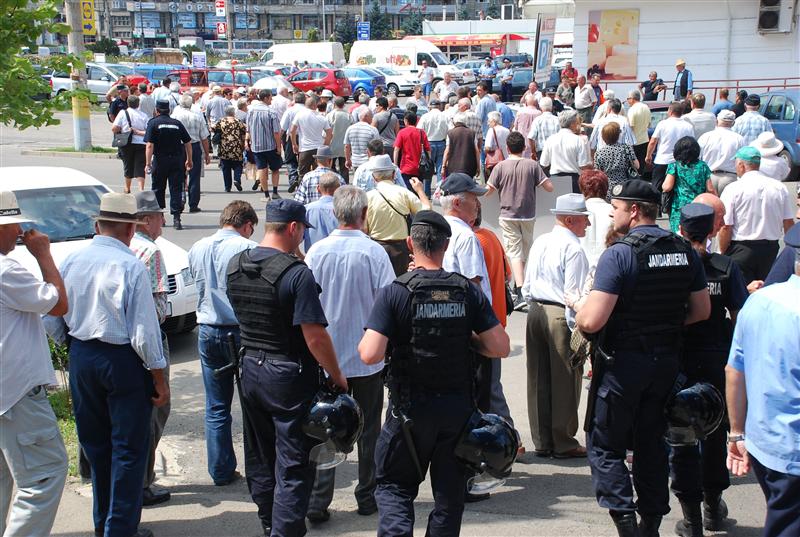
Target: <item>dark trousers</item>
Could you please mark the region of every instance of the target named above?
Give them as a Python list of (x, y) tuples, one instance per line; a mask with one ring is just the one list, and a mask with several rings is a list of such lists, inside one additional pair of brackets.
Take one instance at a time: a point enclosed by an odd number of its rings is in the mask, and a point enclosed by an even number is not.
[[(711, 497), (730, 487), (729, 473), (726, 466), (727, 449), (726, 438), (728, 428), (726, 419), (712, 434), (695, 446), (673, 446), (670, 456), (670, 463), (672, 482), (671, 488), (679, 500), (691, 503), (700, 503), (705, 495)], [(698, 382), (708, 382), (717, 388), (724, 397), (725, 391), (725, 367), (728, 355), (727, 351), (698, 350), (685, 353), (682, 368), (687, 377), (686, 386), (691, 386)]]
[[(358, 453), (358, 483), (355, 488), (354, 494), (359, 507), (369, 508), (375, 505), (374, 491), (376, 486), (375, 475), (375, 449), (378, 436), (381, 426), (381, 412), (383, 408), (383, 389), (382, 372), (364, 377), (354, 377), (348, 378), (349, 391), (362, 409), (364, 418), (364, 427), (357, 443)], [(335, 468), (325, 470), (318, 470), (313, 490), (309, 504), (309, 510), (320, 512), (328, 508), (333, 498), (335, 479)]]
[[(662, 190), (662, 186), (666, 176), (667, 165), (661, 164), (653, 164), (652, 174), (651, 179), (651, 183), (660, 193)], [(662, 213), (664, 210), (662, 207)]]
[(648, 142), (644, 142), (646, 143), (635, 145), (633, 147), (634, 153), (639, 163), (639, 169), (640, 175), (644, 175), (645, 164), (645, 160), (647, 151)]
[[(294, 153), (291, 141), (285, 132), (282, 136), (284, 154), (284, 163), (287, 167), (287, 169), (289, 184), (299, 183), (300, 178), (298, 174), (298, 159), (296, 154)], [(262, 189), (267, 188), (262, 185)]]
[(240, 186), (241, 184), (241, 177), (243, 169), (243, 164), (241, 160), (235, 160), (221, 159), (220, 162), (223, 176), (224, 188), (226, 192), (231, 190), (233, 184)]
[(475, 393), (475, 402), (478, 409), (485, 413), (491, 412), (491, 402), (493, 374), (493, 359), (477, 354), (475, 354), (476, 366)]
[(746, 283), (756, 280), (764, 280), (768, 275), (773, 263), (778, 255), (779, 247), (778, 241), (760, 240), (754, 240), (750, 241), (732, 241), (725, 254), (733, 259), (741, 270)]
[(246, 353), (243, 358), (241, 386), (242, 396), (253, 431), (252, 438), (245, 433), (245, 469), (250, 494), (257, 507), (262, 524), (272, 526), (272, 535), (284, 537), (303, 536), (306, 532), (305, 518), (314, 481), (315, 466), (309, 459), (309, 453), (317, 442), (302, 432), (302, 422), (320, 385), (319, 367), (286, 361), (266, 360)]
[[(171, 405), (169, 402), (161, 407), (153, 407), (150, 423), (150, 435), (146, 468), (143, 486), (148, 489), (154, 482), (156, 478), (155, 471), (155, 465), (156, 451), (161, 438), (170, 413)], [(162, 331), (162, 343), (164, 351), (164, 355), (169, 363), (169, 347), (166, 335)], [(167, 382), (169, 382), (169, 364), (164, 372)]]
[(200, 202), (201, 190), (201, 176), (203, 164), (203, 152), (201, 143), (197, 142), (192, 144), (192, 168), (189, 172), (188, 185), (188, 201), (191, 209), (197, 208)]
[(501, 98), (502, 102), (508, 103), (513, 101), (512, 92), (513, 87), (511, 83), (501, 83)]
[(399, 276), (407, 272), (410, 261), (410, 252), (405, 240), (400, 240), (396, 241), (376, 241), (382, 246), (389, 256), (396, 276)]
[(552, 182), (558, 182), (566, 180), (571, 180), (572, 193), (580, 193), (579, 180), (580, 174), (566, 173), (557, 173), (550, 176)]
[(770, 469), (761, 464), (751, 453), (750, 458), (754, 473), (764, 494), (767, 505), (767, 514), (764, 526), (763, 537), (793, 537), (800, 534), (800, 476), (783, 473)]
[(317, 149), (310, 149), (312, 150), (301, 151), (298, 155), (298, 177), (301, 179), (310, 171), (316, 168), (316, 161), (315, 156), (317, 152)]
[[(664, 515), (669, 512), (668, 467), (668, 449), (663, 437), (667, 427), (664, 408), (679, 370), (678, 357), (667, 353), (648, 353), (628, 352), (615, 352), (615, 363), (602, 374), (594, 406), (594, 413), (587, 436), (588, 459), (591, 467), (593, 486), (600, 506), (615, 512), (632, 512), (636, 510), (645, 515)], [(633, 485), (625, 461), (627, 448), (632, 448), (635, 454), (633, 465)], [(638, 503), (633, 500), (633, 486), (637, 489)]]
[[(407, 416), (414, 421), (411, 433), (423, 474), (427, 472), (429, 465), (435, 506), (429, 515), (426, 535), (432, 537), (459, 536), (466, 489), (466, 469), (455, 457), (453, 452), (459, 436), (472, 411), (473, 406), (469, 396), (465, 395), (437, 395), (413, 397)], [(376, 449), (376, 466), (377, 488), (375, 494), (379, 512), (378, 536), (412, 536), (415, 518), (413, 502), (418, 494), (420, 479), (410, 454), (410, 446), (406, 443), (399, 420), (392, 415), (391, 404), (386, 421), (381, 431)]]
[(152, 190), (155, 191), (157, 200), (162, 209), (166, 207), (165, 193), (168, 185), (170, 197), (170, 213), (174, 216), (179, 217), (184, 207), (183, 193), (186, 176), (185, 167), (185, 158), (181, 155), (169, 157), (153, 157), (152, 174)]
[(342, 177), (346, 184), (349, 184), (349, 171), (346, 166), (346, 157), (335, 157), (332, 162), (331, 169), (336, 172)]
[(152, 408), (151, 398), (154, 394), (152, 376), (143, 366), (142, 361), (130, 345), (112, 345), (95, 340), (85, 341), (73, 339), (70, 348), (70, 387), (79, 439), (91, 467), (93, 491), (93, 518), (95, 530), (102, 531), (105, 537), (131, 537), (137, 530), (141, 515), (143, 482), (146, 468)]

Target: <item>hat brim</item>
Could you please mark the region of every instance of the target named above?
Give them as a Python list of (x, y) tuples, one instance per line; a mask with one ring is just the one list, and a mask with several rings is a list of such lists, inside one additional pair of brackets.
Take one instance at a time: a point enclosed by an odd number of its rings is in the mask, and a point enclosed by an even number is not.
[(784, 148), (784, 144), (780, 140), (776, 140), (778, 145), (774, 147), (767, 148), (753, 144), (750, 145), (758, 150), (762, 157), (774, 156), (780, 153)]
[(103, 221), (124, 223), (141, 224), (145, 224), (148, 223), (142, 220), (121, 217), (102, 216), (98, 215), (93, 218), (97, 221)]
[(0, 216), (0, 225), (18, 224), (35, 222), (36, 221), (28, 218), (12, 216)]
[(328, 154), (324, 155), (316, 154), (314, 156), (315, 159), (332, 159), (334, 158), (333, 155)]
[(370, 173), (376, 172), (387, 171), (394, 171), (395, 167), (396, 166), (392, 166), (390, 167), (377, 167), (371, 168)]
[(590, 216), (591, 213), (587, 211), (563, 210), (555, 209), (550, 209), (550, 212), (555, 215), (576, 216)]

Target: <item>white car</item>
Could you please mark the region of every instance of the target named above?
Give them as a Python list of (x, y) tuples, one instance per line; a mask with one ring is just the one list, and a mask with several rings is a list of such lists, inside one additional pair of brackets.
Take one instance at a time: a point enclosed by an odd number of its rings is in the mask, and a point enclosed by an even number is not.
[[(83, 171), (62, 167), (0, 167), (0, 184), (2, 188), (14, 191), (23, 214), (35, 220), (34, 224), (23, 224), (23, 228), (31, 226), (47, 234), (51, 243), (51, 252), (58, 267), (67, 255), (86, 246), (94, 235), (94, 218), (99, 210), (100, 199), (103, 194), (113, 190)], [(188, 253), (182, 248), (160, 236), (156, 241), (163, 253), (168, 275), (168, 316), (161, 327), (167, 332), (191, 331), (196, 325), (197, 288), (189, 270)], [(41, 277), (37, 261), (19, 241), (10, 255), (33, 273)]]
[(288, 89), (290, 93), (298, 91), (295, 87), (282, 76), (265, 75), (260, 77), (254, 83), (252, 87), (255, 89), (271, 89), (274, 95), (277, 91), (283, 88)]
[(375, 66), (373, 68), (383, 74), (386, 80), (386, 89), (389, 93), (393, 93), (396, 95), (412, 95), (414, 87), (418, 82), (407, 74), (402, 73), (388, 66)]
[[(133, 68), (127, 65), (117, 64), (104, 64), (90, 62), (86, 63), (87, 79), (86, 81), (88, 90), (94, 95), (104, 98), (109, 89), (123, 76), (135, 77), (136, 75)], [(64, 91), (74, 89), (76, 83), (70, 79), (69, 73), (54, 71), (51, 77), (53, 96)]]

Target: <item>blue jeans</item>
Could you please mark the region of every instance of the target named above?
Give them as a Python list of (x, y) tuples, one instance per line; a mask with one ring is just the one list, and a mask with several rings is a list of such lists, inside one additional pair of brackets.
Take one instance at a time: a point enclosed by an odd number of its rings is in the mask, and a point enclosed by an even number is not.
[[(446, 141), (430, 141), (431, 153), (431, 159), (433, 160), (435, 168), (435, 173), (439, 184), (444, 181), (441, 175), (443, 156), (446, 145)], [(431, 181), (426, 181), (425, 188), (426, 195), (430, 197), (431, 195)]]
[(230, 332), (234, 333), (238, 350), (239, 342), (239, 327), (221, 327), (199, 324), (198, 345), (206, 396), (205, 425), (208, 471), (214, 483), (224, 483), (230, 480), (236, 468), (237, 464), (232, 442), (231, 427), (231, 406), (234, 389), (234, 379), (232, 371), (219, 377), (214, 376), (214, 371), (230, 363), (226, 346), (226, 335)]
[(190, 209), (197, 208), (200, 202), (201, 190), (200, 182), (203, 165), (203, 151), (201, 142), (196, 142), (192, 144), (192, 168), (189, 172), (188, 187), (188, 200)]

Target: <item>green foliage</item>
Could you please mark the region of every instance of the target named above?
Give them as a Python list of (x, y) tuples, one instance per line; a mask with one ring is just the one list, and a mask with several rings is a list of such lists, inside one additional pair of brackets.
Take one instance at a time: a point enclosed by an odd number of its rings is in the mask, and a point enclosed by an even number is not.
[(380, 2), (377, 0), (373, 0), (369, 11), (367, 15), (367, 19), (370, 23), (370, 36), (371, 40), (382, 40), (393, 39), (394, 37), (389, 16), (381, 8)]
[(320, 31), (318, 28), (312, 27), (314, 28), (310, 28), (307, 32), (307, 42), (313, 43), (314, 42), (319, 42), (320, 40)]
[(496, 19), (500, 19), (500, 9), (499, 4), (495, 1), (491, 2), (486, 11), (486, 16)]
[(470, 16), (470, 12), (466, 5), (462, 5), (462, 6), (459, 10), (458, 15), (458, 19), (461, 20), (469, 20), (473, 17)]
[[(106, 147), (100, 146), (92, 146), (88, 152), (97, 154), (108, 154), (117, 153), (117, 149), (113, 148)], [(53, 148), (45, 149), (45, 151), (64, 152), (86, 152), (88, 151), (77, 151), (72, 147), (57, 147)], [(52, 353), (52, 347), (51, 350)]]
[(189, 56), (191, 58), (193, 52), (202, 52), (201, 48), (197, 46), (192, 44), (189, 44), (182, 47), (181, 48), (182, 51), (186, 52)]
[(55, 343), (52, 339), (48, 338), (49, 347), (51, 355), (52, 364), (55, 369), (65, 371), (69, 368), (69, 358), (66, 346)]
[[(24, 0), (0, 0), (0, 89), (0, 124), (21, 129), (59, 124), (58, 120), (52, 114), (66, 103), (72, 95), (65, 93), (54, 99), (36, 101), (32, 97), (38, 95), (49, 95), (50, 87), (47, 81), (41, 77), (41, 73), (47, 73), (50, 68), (70, 72), (70, 63), (83, 65), (80, 59), (67, 55), (54, 55), (35, 63), (31, 57), (19, 55), (24, 46), (35, 51), (38, 46), (36, 41), (44, 31), (66, 35), (69, 31), (68, 25), (55, 22), (58, 13), (56, 9), (54, 0), (45, 0), (35, 3)], [(37, 71), (37, 63), (46, 69)]]
[(103, 53), (109, 56), (117, 56), (121, 53), (119, 47), (114, 40), (104, 37), (99, 39), (94, 43), (86, 45), (86, 48), (93, 53)]
[(422, 35), (423, 31), (422, 27), (423, 17), (420, 12), (415, 12), (408, 16), (405, 17), (401, 25), (401, 30), (407, 35)]
[(335, 40), (341, 42), (345, 49), (355, 41), (357, 37), (356, 26), (356, 22), (354, 16), (350, 14), (348, 14), (337, 21), (334, 31)]
[(68, 389), (63, 389), (48, 394), (48, 398), (58, 422), (59, 429), (67, 451), (69, 463), (69, 476), (78, 476), (78, 448), (79, 444), (69, 391)]

